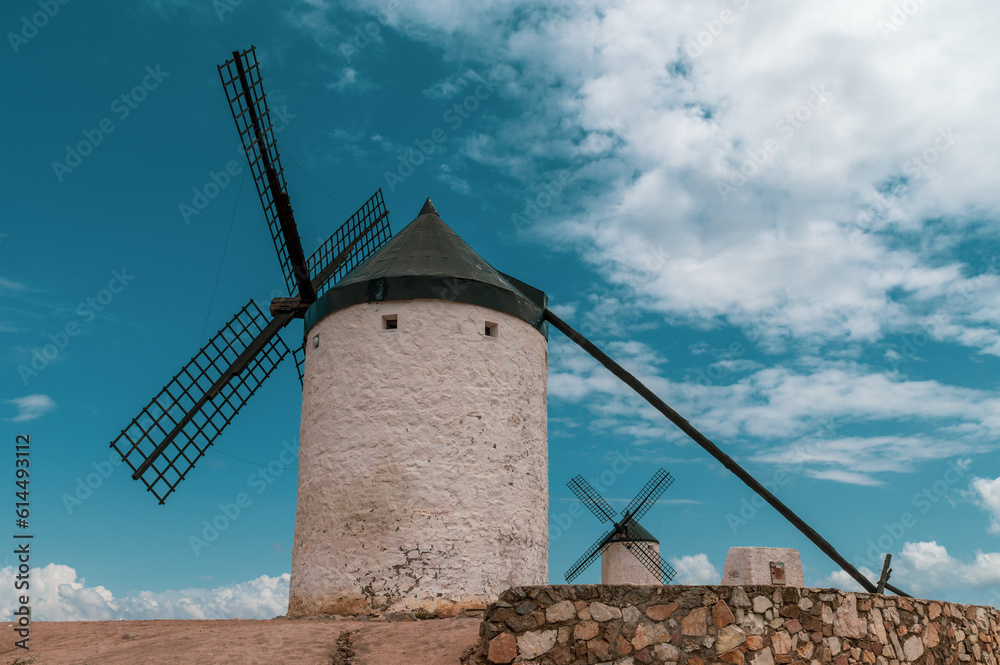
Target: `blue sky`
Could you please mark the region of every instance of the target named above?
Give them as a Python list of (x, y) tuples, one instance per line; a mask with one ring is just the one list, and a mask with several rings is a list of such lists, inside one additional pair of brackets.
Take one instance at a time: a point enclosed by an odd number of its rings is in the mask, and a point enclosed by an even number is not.
[[(253, 185), (240, 182), (245, 163), (215, 68), (235, 49), (256, 45), (296, 215), (307, 253), (381, 186), (397, 233), (431, 195), (444, 220), (496, 267), (548, 292), (553, 310), (602, 346), (794, 508), (851, 561), (877, 571), (877, 550), (894, 553), (894, 582), (915, 595), (991, 605), (1000, 602), (1000, 330), (998, 142), (998, 12), (988, 1), (792, 3), (736, 0), (702, 2), (457, 0), (300, 2), (153, 0), (95, 3), (16, 0), (0, 9), (5, 97), (2, 176), (7, 210), (0, 221), (0, 414), (10, 447), (1, 467), (12, 477), (14, 434), (32, 435), (32, 510), (39, 619), (269, 616), (285, 610), (296, 487), (295, 470), (281, 465), (296, 444), (301, 392), (292, 362), (279, 369), (164, 507), (109, 461), (108, 443), (218, 328), (252, 297), (264, 306), (283, 284)], [(602, 531), (595, 518), (578, 514), (564, 482), (581, 473), (620, 509), (661, 465), (678, 479), (644, 520), (685, 582), (717, 582), (729, 546), (798, 547), (808, 585), (851, 585), (832, 563), (771, 509), (754, 506), (749, 490), (555, 331), (549, 340), (550, 578), (553, 584)], [(253, 502), (204, 548), (190, 542), (243, 490)], [(9, 609), (14, 591), (4, 582), (0, 604)], [(598, 582), (597, 565), (579, 581)]]

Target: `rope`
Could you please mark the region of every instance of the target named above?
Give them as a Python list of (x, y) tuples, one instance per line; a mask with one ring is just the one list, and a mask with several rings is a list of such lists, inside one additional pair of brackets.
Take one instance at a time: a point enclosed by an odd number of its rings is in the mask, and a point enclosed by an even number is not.
[(322, 191), (348, 215), (352, 214), (341, 203), (322, 187), (318, 181), (303, 167), (288, 152), (286, 148), (282, 147), (281, 151)]
[[(271, 465), (258, 463), (235, 456), (220, 450), (213, 446), (211, 449), (213, 451), (234, 459), (250, 464), (266, 468), (270, 468)], [(298, 467), (289, 467), (279, 466), (283, 470), (298, 470)]]
[(234, 223), (242, 188), (246, 173), (245, 169), (242, 175), (227, 236), (219, 266), (208, 309), (199, 347), (203, 346), (209, 320), (224, 262)]

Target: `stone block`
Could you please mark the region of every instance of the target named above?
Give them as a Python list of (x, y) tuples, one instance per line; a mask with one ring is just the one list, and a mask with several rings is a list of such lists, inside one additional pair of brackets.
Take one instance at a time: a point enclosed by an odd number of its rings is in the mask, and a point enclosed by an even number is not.
[[(788, 548), (734, 547), (728, 550), (721, 584), (733, 586), (782, 584), (793, 587), (805, 587), (800, 556), (797, 550)], [(772, 577), (772, 563), (783, 565), (783, 580)]]

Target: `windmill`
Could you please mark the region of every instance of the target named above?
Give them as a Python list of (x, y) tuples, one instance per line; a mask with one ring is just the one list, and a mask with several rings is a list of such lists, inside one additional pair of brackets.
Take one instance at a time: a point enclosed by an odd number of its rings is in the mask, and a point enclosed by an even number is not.
[[(546, 394), (549, 325), (557, 329), (617, 376), (776, 509), (865, 588), (873, 592), (876, 587), (774, 495), (626, 370), (546, 307), (546, 293), (492, 267), (444, 223), (429, 198), (406, 229), (392, 237), (380, 190), (306, 260), (295, 223), (253, 47), (219, 66), (219, 74), (253, 174), (290, 297), (272, 299), (269, 320), (251, 299), (183, 368), (110, 444), (162, 505), (290, 350), (277, 334), (295, 318), (304, 319), (304, 343), (294, 351), (303, 388), (297, 499), (288, 616), (367, 614), (413, 608), (444, 616), (483, 607), (507, 587), (546, 583), (548, 576), (548, 464)], [(585, 568), (607, 544), (626, 546), (642, 539), (638, 520), (673, 479), (661, 470), (615, 522), (610, 507), (594, 512), (615, 525), (577, 564)], [(669, 580), (674, 571), (645, 547), (631, 552), (658, 579)], [(582, 489), (596, 507), (600, 495), (581, 483)]]
[[(162, 505), (288, 353), (289, 348), (277, 334), (294, 319), (301, 319), (317, 297), (392, 237), (380, 189), (306, 259), (295, 222), (262, 84), (255, 50), (253, 46), (217, 67), (255, 182), (290, 297), (274, 298), (270, 304), (270, 321), (251, 299), (173, 378), (110, 444), (133, 471), (132, 478), (141, 480)], [(301, 348), (295, 354), (301, 380)]]
[[(602, 584), (648, 584), (653, 580), (667, 584), (676, 574), (674, 569), (660, 557), (658, 541), (639, 524), (639, 519), (645, 515), (675, 479), (661, 467), (624, 510), (619, 520), (615, 519), (615, 511), (583, 477), (578, 475), (566, 484), (580, 500), (602, 523), (610, 521), (614, 526), (599, 538), (588, 550), (565, 574), (566, 583), (570, 583), (599, 557), (602, 559)], [(645, 570), (638, 568), (634, 562), (640, 563)]]

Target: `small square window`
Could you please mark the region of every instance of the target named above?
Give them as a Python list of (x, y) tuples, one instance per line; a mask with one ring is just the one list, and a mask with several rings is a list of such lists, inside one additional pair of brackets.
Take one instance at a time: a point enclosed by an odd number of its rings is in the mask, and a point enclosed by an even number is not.
[(498, 335), (498, 324), (493, 322), (485, 321), (485, 336), (490, 337), (496, 338)]
[(398, 325), (398, 319), (396, 314), (390, 315), (382, 315), (382, 328), (385, 330), (393, 330), (397, 329)]

